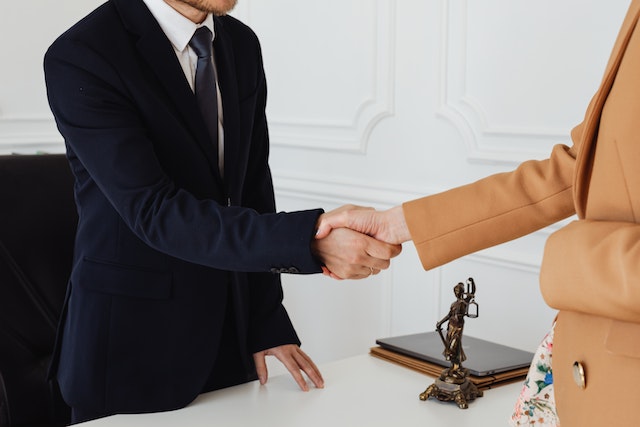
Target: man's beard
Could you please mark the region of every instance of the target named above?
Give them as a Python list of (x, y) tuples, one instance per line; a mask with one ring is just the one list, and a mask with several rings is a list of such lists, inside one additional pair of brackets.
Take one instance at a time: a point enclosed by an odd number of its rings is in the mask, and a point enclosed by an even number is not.
[[(211, 13), (218, 16), (227, 14), (229, 12), (236, 6), (237, 0), (224, 0), (220, 2), (204, 0), (179, 0), (184, 3), (189, 5), (199, 10), (204, 12)], [(210, 3), (223, 3), (221, 4), (212, 4)]]

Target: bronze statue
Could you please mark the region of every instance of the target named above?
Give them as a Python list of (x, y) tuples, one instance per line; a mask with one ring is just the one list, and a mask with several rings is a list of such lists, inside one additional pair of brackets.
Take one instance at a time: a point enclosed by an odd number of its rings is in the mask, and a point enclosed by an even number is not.
[[(439, 334), (444, 344), (443, 354), (446, 360), (450, 362), (451, 366), (443, 370), (439, 378), (420, 395), (420, 400), (427, 400), (430, 396), (442, 401), (454, 401), (462, 409), (469, 408), (467, 403), (484, 394), (468, 378), (468, 370), (461, 365), (467, 359), (463, 349), (462, 340), (465, 317), (473, 318), (478, 317), (478, 305), (475, 301), (475, 295), (476, 287), (473, 278), (468, 278), (466, 286), (461, 282), (454, 286), (453, 292), (457, 299), (451, 306), (447, 315), (436, 324), (436, 330)], [(448, 321), (446, 337), (442, 333), (442, 325)]]

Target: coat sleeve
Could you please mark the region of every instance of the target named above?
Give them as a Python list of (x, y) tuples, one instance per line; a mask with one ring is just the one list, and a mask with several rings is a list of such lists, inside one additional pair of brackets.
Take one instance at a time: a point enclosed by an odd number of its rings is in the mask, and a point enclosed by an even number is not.
[[(556, 144), (549, 159), (523, 162), (515, 171), (493, 175), (470, 184), (403, 204), (403, 211), (413, 240), (424, 268), (431, 269), (463, 256), (525, 235), (568, 217), (575, 213), (572, 188), (575, 163), (575, 148)], [(578, 127), (574, 132), (580, 132)]]

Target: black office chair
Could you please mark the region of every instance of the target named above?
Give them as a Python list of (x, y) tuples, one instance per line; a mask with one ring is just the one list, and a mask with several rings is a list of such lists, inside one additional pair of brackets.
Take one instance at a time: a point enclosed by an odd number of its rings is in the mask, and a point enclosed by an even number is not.
[(77, 214), (73, 197), (73, 178), (65, 156), (61, 154), (0, 156), (0, 415), (0, 427), (31, 426), (56, 426), (69, 425), (70, 411), (63, 401), (56, 383), (47, 381), (46, 375), (52, 353), (57, 325), (60, 315), (71, 267)]

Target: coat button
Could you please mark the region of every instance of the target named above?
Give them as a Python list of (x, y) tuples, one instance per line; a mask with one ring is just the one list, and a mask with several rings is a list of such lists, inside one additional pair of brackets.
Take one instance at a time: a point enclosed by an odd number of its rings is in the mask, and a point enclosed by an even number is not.
[(575, 361), (573, 365), (573, 377), (575, 382), (577, 386), (583, 389), (586, 387), (586, 380), (585, 371), (583, 366), (580, 362), (576, 361)]

